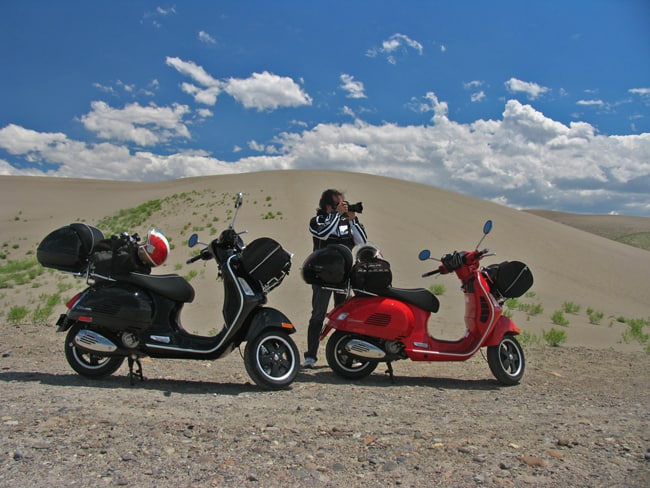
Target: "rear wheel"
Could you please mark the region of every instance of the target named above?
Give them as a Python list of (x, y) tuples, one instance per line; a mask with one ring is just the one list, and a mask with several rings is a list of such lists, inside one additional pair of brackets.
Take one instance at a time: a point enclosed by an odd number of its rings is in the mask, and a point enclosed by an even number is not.
[(90, 378), (99, 378), (111, 375), (119, 369), (125, 358), (113, 356), (102, 356), (95, 353), (91, 353), (81, 350), (75, 346), (74, 339), (77, 334), (82, 328), (80, 325), (74, 325), (69, 330), (66, 336), (64, 349), (66, 358), (72, 369), (81, 375)]
[(289, 335), (284, 332), (275, 330), (267, 330), (251, 341), (247, 342), (244, 352), (244, 361), (246, 369), (249, 375), (258, 386), (267, 389), (279, 390), (287, 387), (295, 380), (299, 367), (299, 353), (296, 345)]
[(326, 351), (326, 357), (329, 366), (337, 375), (347, 379), (360, 379), (369, 375), (376, 369), (378, 362), (351, 355), (345, 348), (346, 343), (356, 336), (345, 332), (335, 331), (327, 342)]
[(510, 335), (505, 335), (497, 346), (491, 346), (487, 348), (487, 356), (489, 367), (493, 374), (500, 383), (508, 386), (518, 384), (523, 376), (525, 367), (524, 351), (514, 336)]

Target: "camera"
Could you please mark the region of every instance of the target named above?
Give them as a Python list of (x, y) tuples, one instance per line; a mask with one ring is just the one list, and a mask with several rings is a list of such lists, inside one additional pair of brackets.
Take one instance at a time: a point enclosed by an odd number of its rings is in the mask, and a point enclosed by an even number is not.
[(362, 202), (359, 202), (354, 204), (350, 204), (348, 201), (344, 202), (348, 205), (348, 211), (351, 212), (358, 213), (362, 213), (363, 211), (363, 207)]

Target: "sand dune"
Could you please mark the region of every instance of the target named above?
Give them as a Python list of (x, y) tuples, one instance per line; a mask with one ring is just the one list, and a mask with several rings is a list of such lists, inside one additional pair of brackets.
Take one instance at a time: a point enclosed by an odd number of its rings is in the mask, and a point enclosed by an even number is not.
[[(212, 224), (219, 229), (225, 227), (228, 205), (211, 205), (221, 194), (243, 192), (247, 198), (238, 216), (237, 230), (247, 230), (246, 241), (265, 235), (275, 238), (294, 254), (293, 271), (282, 286), (270, 294), (269, 304), (283, 310), (299, 328), (297, 340), (302, 350), (309, 312), (310, 288), (300, 279), (299, 266), (312, 249), (306, 223), (315, 211), (321, 191), (331, 187), (343, 190), (350, 201), (364, 201), (364, 212), (361, 216), (371, 241), (379, 245), (392, 267), (395, 287), (427, 287), (433, 283), (444, 283), (447, 290), (440, 298), (442, 309), (430, 322), (431, 333), (452, 338), (462, 333), (462, 299), (455, 277), (423, 278), (419, 276), (435, 264), (418, 262), (417, 253), (427, 247), (438, 257), (451, 250), (475, 248), (485, 219), (493, 219), (494, 228), (483, 244), (498, 254), (484, 264), (516, 259), (526, 262), (535, 274), (534, 297), (527, 300), (543, 305), (543, 314), (530, 317), (519, 311), (513, 316), (522, 328), (538, 334), (553, 327), (550, 315), (568, 301), (582, 307), (578, 315), (569, 315), (568, 344), (599, 348), (640, 348), (638, 344), (623, 344), (620, 336), (625, 327), (612, 320), (617, 317), (646, 318), (650, 317), (650, 295), (647, 283), (650, 272), (650, 253), (529, 213), (437, 188), (378, 176), (339, 172), (294, 170), (195, 178), (156, 183), (133, 183), (87, 180), (0, 176), (0, 230), (7, 259), (20, 260), (51, 230), (77, 220), (95, 224), (100, 219), (151, 200), (191, 193), (192, 199), (154, 215), (150, 223), (161, 227), (175, 245), (171, 258), (158, 272), (186, 274), (191, 268), (201, 272), (192, 282), (197, 291), (197, 299), (185, 309), (184, 324), (188, 329), (202, 333), (221, 326), (220, 291), (213, 265), (182, 266), (191, 252), (182, 245), (194, 228)], [(11, 303), (28, 302), (56, 286), (56, 274), (47, 274), (39, 278), (39, 288), (15, 287), (4, 291), (4, 311)], [(585, 311), (588, 306), (605, 313), (600, 325), (589, 324)], [(211, 231), (206, 227), (199, 232), (205, 241)], [(128, 231), (145, 233), (145, 226)], [(273, 219), (262, 218), (270, 213)]]

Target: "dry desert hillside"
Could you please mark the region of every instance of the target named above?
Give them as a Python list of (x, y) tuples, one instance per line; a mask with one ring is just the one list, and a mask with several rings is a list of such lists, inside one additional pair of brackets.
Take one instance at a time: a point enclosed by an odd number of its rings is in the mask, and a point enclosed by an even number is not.
[[(245, 202), (239, 213), (236, 229), (247, 230), (246, 241), (262, 236), (274, 237), (294, 254), (292, 273), (270, 296), (269, 303), (285, 312), (299, 328), (298, 344), (302, 348), (309, 312), (310, 289), (300, 278), (300, 265), (312, 248), (306, 225), (314, 212), (321, 192), (329, 187), (343, 190), (350, 202), (363, 201), (364, 211), (361, 218), (372, 242), (378, 244), (393, 270), (393, 285), (401, 287), (427, 287), (444, 284), (444, 291), (440, 296), (441, 312), (430, 321), (430, 332), (446, 339), (462, 335), (462, 297), (453, 276), (421, 279), (421, 274), (434, 266), (434, 262), (418, 262), (417, 252), (428, 247), (436, 257), (455, 249), (473, 248), (479, 240), (484, 220), (493, 219), (494, 229), (483, 243), (497, 254), (484, 264), (506, 260), (526, 261), (534, 273), (535, 283), (529, 296), (520, 299), (537, 311), (534, 315), (514, 308), (514, 318), (523, 329), (536, 336), (556, 326), (550, 317), (568, 302), (578, 310), (567, 315), (567, 344), (599, 348), (640, 349), (639, 344), (622, 340), (626, 327), (618, 318), (650, 318), (650, 295), (646, 284), (650, 271), (650, 252), (581, 229), (543, 214), (525, 212), (427, 185), (356, 173), (294, 170), (194, 178), (154, 183), (143, 183), (28, 177), (0, 177), (0, 228), (4, 263), (33, 259), (38, 242), (53, 229), (79, 220), (94, 225), (128, 225), (137, 227), (120, 229), (143, 234), (151, 224), (160, 227), (173, 243), (172, 257), (155, 273), (176, 273), (186, 276), (193, 270), (192, 284), (197, 290), (197, 299), (184, 310), (184, 326), (192, 331), (208, 334), (221, 326), (220, 293), (214, 266), (196, 263), (190, 267), (183, 263), (193, 253), (184, 245), (191, 233), (197, 231), (205, 241), (227, 225), (232, 214), (232, 196), (239, 191), (245, 193)], [(45, 297), (59, 293), (63, 302), (84, 284), (76, 279), (48, 269), (21, 284), (3, 277), (1, 317), (6, 317), (10, 308), (18, 304), (33, 310)], [(587, 309), (603, 314), (598, 324), (590, 323)], [(60, 304), (49, 322), (62, 310)], [(650, 219), (639, 218), (646, 225)]]

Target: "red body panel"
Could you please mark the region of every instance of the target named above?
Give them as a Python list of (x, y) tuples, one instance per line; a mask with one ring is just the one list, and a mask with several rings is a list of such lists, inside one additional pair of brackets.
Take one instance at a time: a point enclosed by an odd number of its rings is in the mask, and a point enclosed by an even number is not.
[(354, 297), (348, 300), (328, 314), (329, 320), (321, 336), (321, 340), (333, 329), (379, 339), (399, 342), (403, 344), (406, 355), (413, 361), (463, 361), (468, 359), (484, 346), (497, 345), (506, 332), (518, 334), (519, 330), (512, 320), (501, 315), (502, 309), (498, 302), (489, 291), (489, 287), (476, 262), (476, 266), (464, 266), (456, 272), (464, 285), (466, 306), (464, 320), (467, 329), (465, 335), (457, 341), (449, 341), (437, 340), (429, 335), (427, 326), (430, 313), (414, 305), (390, 298), (380, 297)]

